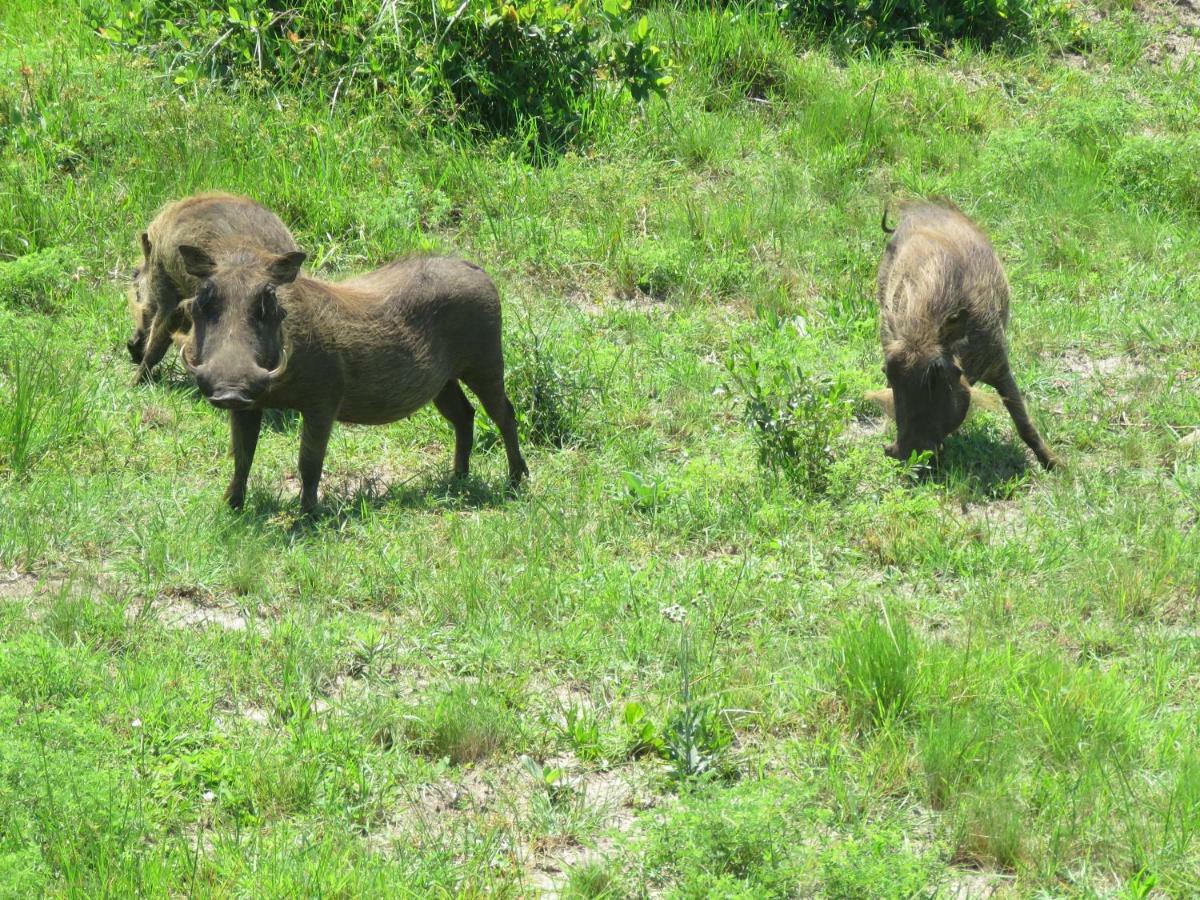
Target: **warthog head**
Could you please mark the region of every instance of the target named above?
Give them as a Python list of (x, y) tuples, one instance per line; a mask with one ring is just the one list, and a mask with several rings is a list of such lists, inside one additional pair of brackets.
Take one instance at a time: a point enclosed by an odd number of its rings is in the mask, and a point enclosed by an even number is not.
[(972, 401), (972, 391), (959, 366), (947, 348), (962, 335), (966, 318), (965, 311), (960, 311), (943, 322), (938, 346), (923, 352), (909, 346), (891, 346), (885, 353), (884, 371), (890, 387), (890, 400), (897, 427), (897, 441), (884, 449), (888, 456), (907, 461), (913, 452), (931, 451), (936, 454), (941, 448), (945, 438), (959, 427), (966, 417)]
[(251, 408), (286, 368), (286, 351), (282, 326), (286, 312), (277, 298), (276, 289), (295, 280), (306, 254), (297, 251), (281, 255), (267, 254), (250, 249), (224, 254), (217, 260), (197, 247), (182, 244), (178, 249), (188, 273), (201, 281), (195, 297), (182, 304), (193, 323), (190, 347), (184, 347), (183, 358), (207, 400), (216, 407), (234, 410)]

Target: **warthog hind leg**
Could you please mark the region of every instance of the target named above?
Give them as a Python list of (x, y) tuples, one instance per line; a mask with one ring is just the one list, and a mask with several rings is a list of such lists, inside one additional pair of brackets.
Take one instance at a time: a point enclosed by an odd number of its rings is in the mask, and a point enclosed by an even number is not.
[(456, 380), (450, 380), (442, 390), (434, 399), (434, 403), (439, 412), (451, 423), (455, 431), (455, 445), (453, 471), (456, 476), (466, 476), (469, 471), (469, 460), (473, 445), (474, 429), (474, 409)]

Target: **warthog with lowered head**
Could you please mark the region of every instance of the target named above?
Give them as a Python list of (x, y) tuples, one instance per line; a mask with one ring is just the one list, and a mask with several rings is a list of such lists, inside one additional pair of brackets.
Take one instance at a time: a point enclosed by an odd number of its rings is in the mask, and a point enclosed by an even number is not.
[(455, 429), (454, 473), (466, 475), (473, 441), (474, 410), (459, 384), (468, 386), (500, 429), (506, 449), (510, 483), (515, 486), (529, 472), (519, 449), (515, 412), (505, 393), (499, 297), (494, 283), (482, 269), (465, 261), (441, 257), (418, 257), (395, 262), (364, 275), (333, 284), (299, 275), (304, 252), (281, 253), (250, 238), (220, 243), (215, 253), (187, 244), (178, 248), (188, 274), (199, 282), (195, 297), (183, 304), (193, 323), (191, 340), (181, 356), (210, 404), (230, 411), (234, 472), (225, 497), (233, 508), (241, 507), (265, 408), (298, 409), (303, 419), (299, 464), (302, 510), (314, 510), (328, 440), (334, 422), (383, 424), (407, 417), (431, 401)]
[(180, 333), (188, 330), (190, 323), (178, 310), (179, 303), (195, 294), (200, 281), (188, 272), (178, 251), (180, 244), (199, 247), (210, 253), (218, 252), (221, 244), (248, 234), (265, 249), (281, 255), (298, 249), (289, 231), (272, 211), (248, 198), (221, 193), (195, 195), (173, 203), (163, 209), (140, 236), (144, 262), (134, 271), (130, 300), (130, 313), (134, 321), (134, 334), (127, 342), (127, 348), (137, 368), (136, 383), (147, 380), (171, 344), (173, 335), (180, 344)]
[(1006, 330), (1009, 318), (1009, 285), (989, 238), (957, 208), (924, 202), (905, 203), (896, 229), (887, 229), (885, 212), (883, 229), (893, 233), (879, 267), (877, 285), (881, 316), (881, 338), (889, 390), (873, 394), (896, 419), (897, 440), (884, 452), (903, 461), (914, 452), (939, 451), (945, 438), (961, 425), (971, 404), (974, 384), (980, 381), (995, 388), (1017, 427), (1017, 431), (1045, 468), (1052, 468), (1056, 462), (1029, 417), (1008, 361)]

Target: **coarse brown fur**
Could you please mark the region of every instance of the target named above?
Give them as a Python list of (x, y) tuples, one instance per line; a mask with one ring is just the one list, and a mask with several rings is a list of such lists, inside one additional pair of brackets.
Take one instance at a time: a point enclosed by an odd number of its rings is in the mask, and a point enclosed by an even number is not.
[(1047, 469), (1056, 463), (1029, 417), (1009, 365), (1006, 336), (1009, 313), (1009, 286), (998, 258), (987, 236), (954, 205), (912, 201), (901, 206), (901, 217), (886, 248), (878, 271), (877, 290), (881, 313), (881, 339), (890, 391), (874, 396), (895, 414), (898, 441), (886, 449), (895, 458), (907, 459), (912, 452), (938, 451), (945, 438), (959, 427), (970, 408), (974, 383), (982, 382), (995, 388), (1017, 427), (1018, 433)]
[(222, 193), (206, 193), (176, 201), (163, 208), (139, 237), (144, 260), (134, 273), (129, 305), (135, 331), (126, 345), (137, 368), (136, 382), (147, 381), (173, 340), (182, 347), (191, 322), (177, 310), (181, 301), (194, 295), (199, 283), (186, 269), (178, 251), (179, 245), (193, 245), (215, 253), (224, 241), (251, 241), (265, 251), (281, 254), (298, 249), (289, 231), (274, 213), (249, 198)]
[(465, 261), (442, 257), (415, 257), (391, 263), (372, 272), (337, 283), (297, 276), (303, 253), (273, 254), (251, 243), (238, 248), (226, 240), (213, 256), (196, 247), (180, 247), (188, 272), (201, 282), (195, 298), (185, 304), (193, 323), (192, 338), (183, 355), (203, 394), (216, 406), (230, 410), (235, 471), (226, 496), (232, 507), (241, 506), (265, 408), (296, 409), (303, 417), (299, 467), (304, 511), (315, 508), (327, 442), (334, 422), (384, 424), (406, 417), (432, 401), (455, 430), (454, 472), (466, 475), (473, 441), (474, 410), (459, 384), (469, 387), (498, 426), (504, 439), (511, 485), (529, 473), (518, 444), (515, 413), (505, 393), (499, 295), (493, 282), (481, 268)]

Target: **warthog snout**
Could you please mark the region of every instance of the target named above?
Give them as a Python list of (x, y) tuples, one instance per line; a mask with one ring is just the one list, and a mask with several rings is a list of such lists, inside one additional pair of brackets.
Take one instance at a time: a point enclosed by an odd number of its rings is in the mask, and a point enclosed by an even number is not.
[(275, 370), (267, 370), (257, 366), (250, 372), (231, 377), (214, 371), (211, 365), (194, 365), (186, 349), (181, 354), (187, 368), (195, 378), (201, 393), (214, 407), (230, 410), (248, 409), (254, 405), (268, 389), (282, 371), (282, 364)]

